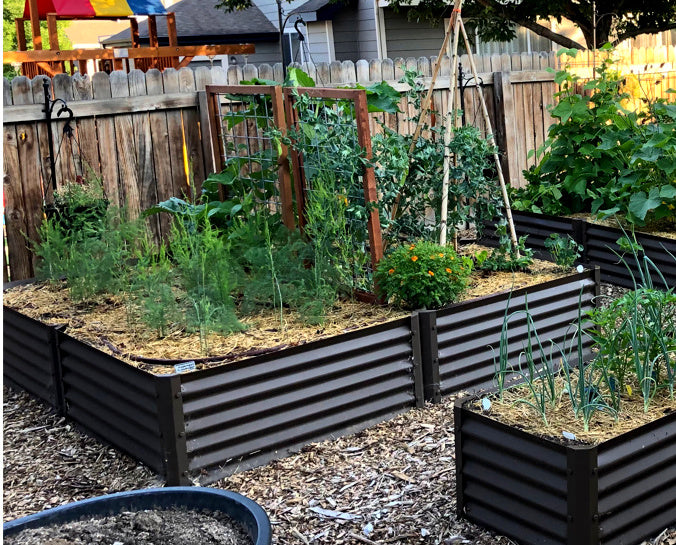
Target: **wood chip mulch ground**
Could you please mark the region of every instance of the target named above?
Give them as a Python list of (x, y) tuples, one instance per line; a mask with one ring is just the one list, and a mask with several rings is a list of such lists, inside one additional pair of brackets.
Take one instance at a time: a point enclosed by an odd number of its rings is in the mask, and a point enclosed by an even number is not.
[[(212, 485), (244, 494), (259, 503), (267, 512), (273, 524), (273, 543), (277, 545), (333, 544), (337, 545), (384, 544), (486, 545), (515, 543), (468, 522), (456, 519), (454, 482), (453, 399), (447, 398), (440, 404), (414, 410), (352, 436), (310, 445), (300, 453), (253, 470), (231, 476)], [(3, 460), (4, 465), (3, 516), (5, 521), (77, 500), (125, 490), (162, 486), (161, 480), (148, 469), (122, 454), (81, 433), (71, 424), (28, 396), (5, 387), (3, 409), (4, 437)], [(663, 531), (643, 545), (676, 545), (676, 529)]]

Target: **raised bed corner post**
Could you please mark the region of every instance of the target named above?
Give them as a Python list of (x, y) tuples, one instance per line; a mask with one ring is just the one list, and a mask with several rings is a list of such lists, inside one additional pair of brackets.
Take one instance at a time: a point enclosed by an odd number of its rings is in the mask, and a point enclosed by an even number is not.
[(583, 448), (569, 447), (567, 451), (567, 523), (568, 527), (567, 536), (567, 545), (597, 545), (599, 536), (598, 493), (598, 456), (597, 449), (584, 446)]
[(175, 374), (156, 377), (158, 417), (165, 472), (166, 486), (182, 486), (192, 484), (189, 475), (186, 436), (180, 376)]
[(423, 408), (425, 399), (424, 394), (424, 382), (422, 366), (422, 344), (420, 323), (418, 311), (411, 314), (411, 339), (413, 366), (414, 390), (414, 394), (417, 408)]
[(63, 370), (61, 362), (61, 356), (60, 343), (66, 326), (62, 324), (50, 327), (49, 330), (50, 343), (52, 354), (51, 362), (52, 372), (52, 377), (54, 388), (54, 402), (56, 410), (60, 416), (67, 416), (67, 410), (65, 396), (65, 390), (63, 378)]
[(581, 264), (589, 264), (589, 259), (587, 253), (587, 237), (586, 228), (587, 224), (586, 221), (579, 219), (573, 219), (572, 222), (573, 239), (578, 245), (582, 247), (582, 253), (579, 260)]
[(423, 379), (424, 399), (436, 403), (440, 403), (441, 399), (440, 374), (439, 365), (439, 355), (437, 337), (437, 312), (432, 310), (422, 310), (417, 312), (420, 325), (422, 372)]

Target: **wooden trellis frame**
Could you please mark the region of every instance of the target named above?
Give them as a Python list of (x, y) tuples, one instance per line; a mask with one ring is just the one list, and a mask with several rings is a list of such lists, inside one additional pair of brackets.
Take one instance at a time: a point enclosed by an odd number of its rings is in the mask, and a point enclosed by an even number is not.
[[(370, 161), (372, 157), (371, 137), (366, 90), (348, 89), (308, 88), (304, 87), (292, 88), (286, 87), (284, 91), (284, 105), (289, 126), (297, 127), (299, 121), (295, 104), (295, 98), (300, 95), (304, 95), (314, 98), (332, 100), (347, 100), (353, 102), (359, 146), (365, 151), (366, 159)], [(368, 210), (367, 228), (368, 232), (372, 267), (374, 271), (377, 264), (383, 256), (383, 244), (379, 213), (377, 207), (377, 190), (374, 170), (372, 166), (364, 166), (362, 181), (365, 203)], [(294, 186), (298, 210), (298, 219), (301, 229), (305, 224), (304, 212), (305, 208), (305, 192), (307, 184), (302, 166), (302, 160), (297, 151), (292, 147), (290, 151), (294, 180)]]
[[(206, 85), (205, 90), (209, 119), (214, 167), (218, 171), (223, 170), (225, 163), (220, 152), (224, 150), (223, 136), (218, 118), (220, 110), (219, 95), (226, 94), (248, 96), (255, 95), (270, 96), (274, 126), (285, 136), (287, 127), (285, 116), (282, 90), (280, 86), (234, 85)], [(288, 229), (295, 229), (295, 222), (293, 208), (293, 199), (287, 146), (280, 142), (280, 152), (277, 158), (279, 187), (279, 191), (281, 203), (282, 221)]]

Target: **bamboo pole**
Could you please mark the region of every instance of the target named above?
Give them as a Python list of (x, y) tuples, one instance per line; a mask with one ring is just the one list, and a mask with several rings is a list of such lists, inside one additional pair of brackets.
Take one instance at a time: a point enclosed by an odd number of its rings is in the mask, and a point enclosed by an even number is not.
[(421, 104), (421, 110), (417, 125), (408, 152), (407, 164), (400, 182), (401, 188), (398, 193), (391, 212), (391, 219), (394, 220), (396, 216), (402, 195), (403, 188), (409, 173), (411, 157), (421, 133), (424, 121), (429, 111), (435, 84), (441, 64), (444, 53), (447, 49), (450, 36), (451, 30), (455, 28), (461, 8), (462, 0), (455, 0), (454, 7), (448, 26), (445, 33), (444, 41), (439, 52), (427, 94)]
[[(494, 151), (494, 158), (506, 213), (511, 240), (516, 253), (516, 257), (519, 258), (518, 242), (513, 221), (509, 199), (498, 153)], [(476, 81), (479, 81), (478, 73), (471, 50), (471, 47), (462, 19), (459, 19), (459, 26), (468, 54), (472, 74)], [(483, 92), (479, 92), (479, 97), (486, 129), (488, 134), (492, 135), (492, 128)]]
[[(449, 90), (449, 98), (444, 135), (444, 150), (443, 173), (441, 196), (442, 195), (440, 217), (440, 245), (445, 246), (448, 217), (448, 192), (450, 180), (450, 169), (451, 157), (449, 152), (449, 148), (451, 140), (452, 128), (455, 124), (455, 98), (457, 86), (457, 79), (456, 75), (457, 71), (458, 58), (457, 51), (460, 32), (457, 23), (454, 28), (453, 44), (452, 55), (448, 54), (451, 61), (451, 70)], [(457, 251), (457, 237), (454, 237), (454, 247)], [(460, 11), (458, 11), (458, 21), (461, 21), (460, 16)]]

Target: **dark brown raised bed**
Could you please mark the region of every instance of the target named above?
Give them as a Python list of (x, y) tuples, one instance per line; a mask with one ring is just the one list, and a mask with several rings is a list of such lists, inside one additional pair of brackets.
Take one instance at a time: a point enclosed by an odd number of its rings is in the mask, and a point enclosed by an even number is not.
[(454, 408), (457, 510), (459, 516), (508, 536), (525, 545), (634, 545), (676, 523), (676, 411), (654, 422), (594, 446), (568, 446), (536, 436), (494, 420), (466, 408), (467, 399), (459, 399)]
[[(499, 350), (501, 332), (507, 307), (510, 313), (526, 309), (527, 305), (541, 338), (561, 344), (566, 339), (570, 340), (573, 330), (572, 324), (576, 324), (579, 308), (583, 311), (591, 309), (599, 292), (599, 269), (585, 271), (536, 285), (461, 302), (438, 311), (420, 311), (421, 334), (430, 336), (421, 342), (425, 398), (437, 402), (441, 396), (460, 391), (475, 391), (492, 387), (495, 370), (493, 357)], [(510, 344), (509, 358), (511, 363), (516, 363), (528, 333), (525, 315), (521, 314), (509, 322)], [(591, 339), (584, 339), (583, 350), (587, 349), (591, 343)]]
[[(435, 394), (429, 398), (439, 400), (438, 376), (444, 376), (443, 393), (486, 387), (491, 381), (495, 367), (488, 343), (497, 346), (509, 292), (467, 301), (437, 312), (415, 312), (405, 318), (280, 351), (188, 373), (154, 376), (39, 322), (10, 309), (4, 308), (5, 365), (2, 370), (6, 380), (36, 395), (76, 422), (87, 432), (128, 453), (166, 477), (169, 485), (189, 484), (194, 478), (205, 484), (230, 473), (265, 463), (290, 453), (313, 441), (354, 432), (423, 403), (423, 388)], [(539, 328), (557, 340), (575, 319), (580, 292), (584, 309), (588, 307), (598, 288), (598, 271), (588, 271), (513, 292), (512, 309), (524, 304), (526, 296)], [(525, 330), (514, 327), (513, 334), (525, 336)]]
[(152, 375), (13, 310), (4, 307), (4, 336), (5, 342), (3, 374), (7, 381), (37, 396), (80, 425), (87, 432), (128, 453), (165, 477), (169, 485), (190, 484), (193, 478), (209, 483), (227, 474), (276, 459), (311, 442), (356, 431), (423, 403), (417, 313), (399, 320), (218, 367), (181, 374)]
[[(528, 236), (526, 246), (534, 250), (537, 258), (552, 260), (543, 243), (551, 234), (568, 235), (584, 247), (580, 263), (586, 266), (599, 266), (601, 270), (601, 281), (628, 288), (633, 288), (632, 274), (639, 279), (637, 267), (633, 257), (630, 253), (625, 259), (632, 272), (621, 262), (617, 254), (623, 255), (616, 241), (625, 235), (621, 229), (597, 225), (581, 219), (570, 219), (519, 211), (512, 211), (517, 236)], [(643, 247), (646, 256), (652, 260), (665, 278), (667, 288), (676, 286), (676, 258), (676, 239), (672, 239), (636, 232), (637, 242)], [(494, 244), (496, 240), (495, 223), (488, 222), (484, 232), (485, 242)], [(657, 287), (666, 287), (658, 275), (652, 274), (653, 281)]]

